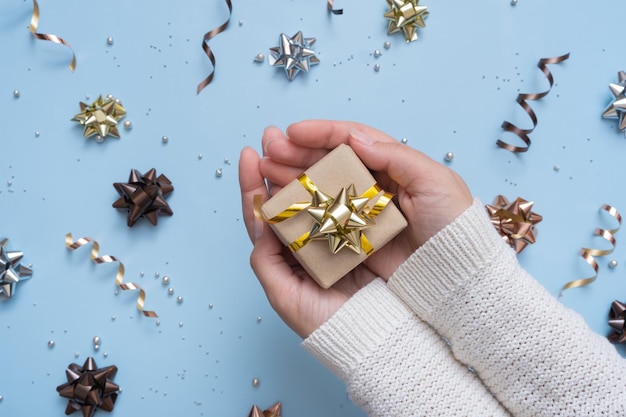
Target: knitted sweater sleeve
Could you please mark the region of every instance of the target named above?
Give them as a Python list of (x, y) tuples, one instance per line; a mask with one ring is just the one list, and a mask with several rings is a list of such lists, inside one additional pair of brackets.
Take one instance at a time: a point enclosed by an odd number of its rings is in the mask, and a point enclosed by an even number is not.
[(520, 267), (515, 254), (494, 230), (481, 202), (476, 199), (471, 207), (414, 253), (390, 278), (388, 286), (419, 317), (433, 326), (438, 333), (450, 341), (455, 357), (475, 370), (486, 386), (514, 416), (626, 416), (626, 361), (604, 337), (592, 331), (578, 314), (566, 308)]
[(303, 342), (305, 348), (346, 383), (350, 398), (371, 417), (442, 416), (448, 417), (509, 416), (507, 412), (485, 388), (477, 377), (455, 359), (445, 342), (428, 325), (421, 321), (396, 297), (388, 290), (384, 280), (377, 279), (351, 297), (334, 315)]

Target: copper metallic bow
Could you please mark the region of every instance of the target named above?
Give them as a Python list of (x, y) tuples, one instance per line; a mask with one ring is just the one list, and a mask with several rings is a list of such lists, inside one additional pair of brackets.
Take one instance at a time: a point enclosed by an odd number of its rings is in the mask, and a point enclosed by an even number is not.
[(250, 412), (249, 417), (282, 417), (282, 408), (280, 402), (277, 402), (269, 408), (263, 411), (255, 404)]
[(137, 169), (132, 169), (129, 178), (128, 183), (114, 183), (113, 186), (117, 190), (121, 197), (112, 204), (114, 208), (129, 210), (127, 226), (132, 227), (140, 217), (144, 217), (148, 219), (152, 225), (156, 225), (158, 213), (172, 216), (173, 212), (165, 199), (174, 189), (169, 179), (163, 174), (156, 176), (156, 170), (153, 168), (142, 175)]
[(95, 360), (91, 357), (88, 357), (83, 366), (73, 363), (69, 365), (66, 371), (67, 382), (57, 387), (57, 390), (61, 396), (69, 400), (65, 412), (67, 416), (77, 411), (81, 411), (83, 417), (92, 417), (97, 409), (101, 409), (109, 412), (113, 410), (114, 406), (119, 390), (119, 386), (112, 381), (117, 371), (117, 367), (113, 365), (103, 368), (97, 368)]
[(511, 203), (502, 195), (498, 195), (495, 199), (492, 205), (486, 205), (486, 208), (491, 218), (491, 222), (502, 237), (518, 254), (528, 245), (535, 243), (537, 233), (535, 225), (543, 220), (541, 216), (531, 211), (533, 203), (520, 198), (518, 198)]
[(11, 298), (15, 291), (15, 287), (18, 282), (31, 278), (32, 270), (20, 263), (23, 256), (23, 252), (17, 251), (9, 251), (5, 249), (9, 239), (3, 238), (5, 239), (0, 239), (0, 296)]
[(613, 330), (608, 336), (608, 340), (613, 343), (626, 343), (626, 304), (620, 302), (616, 300), (612, 304), (609, 313), (609, 319), (608, 323)]

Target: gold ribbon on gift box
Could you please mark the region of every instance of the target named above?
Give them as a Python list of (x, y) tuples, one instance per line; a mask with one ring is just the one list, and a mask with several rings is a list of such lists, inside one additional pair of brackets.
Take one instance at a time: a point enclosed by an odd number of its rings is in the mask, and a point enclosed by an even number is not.
[[(263, 203), (261, 195), (255, 195), (253, 204), (256, 218), (270, 224), (280, 223), (291, 218), (305, 209), (316, 222), (310, 230), (289, 244), (289, 248), (294, 253), (313, 240), (328, 240), (330, 251), (334, 254), (347, 247), (357, 253), (365, 252), (368, 256), (374, 252), (374, 248), (362, 231), (374, 224), (374, 220), (393, 198), (393, 194), (383, 191), (376, 183), (358, 197), (353, 184), (346, 188), (342, 188), (338, 194), (334, 197), (320, 191), (307, 174), (303, 173), (297, 178), (301, 185), (308, 191), (312, 198), (310, 202), (300, 202), (293, 204), (278, 214), (270, 218), (264, 216), (261, 209)], [(378, 199), (370, 206), (370, 201), (379, 195)]]

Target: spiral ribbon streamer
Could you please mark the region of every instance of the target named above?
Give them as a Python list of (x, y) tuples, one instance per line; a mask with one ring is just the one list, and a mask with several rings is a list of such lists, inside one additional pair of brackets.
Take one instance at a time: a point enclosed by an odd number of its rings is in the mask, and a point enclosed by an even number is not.
[(197, 89), (197, 95), (207, 86), (211, 83), (214, 77), (215, 71), (215, 66), (216, 60), (214, 55), (211, 49), (208, 45), (208, 41), (222, 32), (228, 27), (232, 14), (232, 5), (231, 0), (224, 0), (229, 10), (229, 15), (226, 21), (219, 26), (206, 33), (203, 37), (202, 48), (205, 53), (211, 62), (213, 68), (208, 76), (198, 84)]
[(97, 264), (118, 262), (118, 269), (115, 281), (116, 286), (125, 291), (128, 290), (135, 290), (139, 291), (139, 294), (136, 305), (138, 310), (146, 317), (159, 317), (154, 311), (144, 310), (145, 298), (145, 292), (138, 284), (131, 282), (124, 283), (123, 281), (125, 270), (123, 263), (113, 256), (107, 255), (99, 256), (99, 243), (91, 238), (87, 237), (83, 237), (73, 242), (72, 234), (68, 233), (65, 237), (65, 244), (68, 249), (75, 250), (92, 242), (92, 247), (90, 256), (91, 260)]
[(39, 22), (39, 8), (37, 0), (33, 0), (33, 11), (29, 27), (31, 34), (37, 39), (48, 41), (68, 47), (72, 52), (72, 59), (69, 68), (72, 72), (75, 70), (76, 64), (76, 57), (72, 48), (68, 42), (61, 38), (53, 34), (47, 34), (37, 33), (37, 30)]
[(527, 146), (515, 146), (498, 139), (496, 143), (499, 147), (514, 153), (520, 153), (527, 152), (531, 144), (530, 135), (536, 127), (538, 123), (537, 116), (526, 100), (538, 100), (548, 95), (554, 83), (553, 75), (546, 65), (560, 63), (568, 59), (570, 54), (568, 53), (560, 56), (540, 59), (537, 65), (549, 82), (549, 88), (543, 92), (535, 93), (519, 93), (516, 100), (533, 122), (533, 127), (528, 129), (522, 129), (510, 122), (504, 121), (501, 126), (504, 131), (512, 133), (520, 138)]
[(621, 226), (622, 218), (619, 212), (613, 207), (604, 203), (599, 209), (606, 211), (617, 220), (618, 224), (617, 228), (609, 229), (595, 228), (593, 234), (603, 238), (611, 244), (611, 248), (607, 249), (583, 248), (580, 249), (579, 254), (585, 261), (588, 264), (593, 268), (594, 272), (592, 276), (571, 281), (564, 285), (559, 293), (559, 297), (562, 297), (562, 292), (568, 289), (586, 286), (594, 282), (597, 278), (599, 267), (595, 257), (606, 256), (614, 251), (616, 245), (616, 241), (614, 234), (618, 232)]

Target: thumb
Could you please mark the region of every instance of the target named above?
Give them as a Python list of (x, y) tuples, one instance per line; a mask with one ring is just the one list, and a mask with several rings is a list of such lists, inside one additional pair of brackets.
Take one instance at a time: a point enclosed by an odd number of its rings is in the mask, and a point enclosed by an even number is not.
[(415, 149), (394, 140), (376, 140), (363, 132), (355, 129), (350, 129), (349, 144), (367, 167), (372, 170), (386, 173), (389, 177), (401, 187), (406, 189), (411, 194), (416, 194), (419, 190), (414, 189), (417, 184), (425, 179), (435, 177), (447, 168)]

